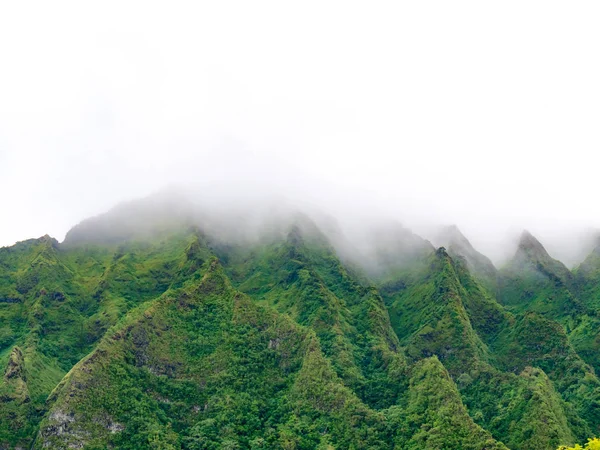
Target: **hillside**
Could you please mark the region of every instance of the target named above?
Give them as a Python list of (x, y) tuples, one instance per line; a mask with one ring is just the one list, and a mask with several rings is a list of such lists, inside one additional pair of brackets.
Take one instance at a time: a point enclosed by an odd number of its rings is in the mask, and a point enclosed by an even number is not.
[(84, 222), (72, 230), (63, 244), (45, 235), (0, 250), (0, 448), (321, 449), (552, 449), (600, 434), (600, 382), (597, 377), (598, 334), (597, 250), (573, 273), (551, 257), (533, 236), (525, 232), (512, 261), (499, 271), (455, 227), (446, 231), (447, 248), (438, 248), (398, 224), (385, 225), (373, 233), (367, 245), (350, 248), (333, 223), (296, 210), (258, 218), (244, 215), (222, 215), (162, 201), (134, 203)]

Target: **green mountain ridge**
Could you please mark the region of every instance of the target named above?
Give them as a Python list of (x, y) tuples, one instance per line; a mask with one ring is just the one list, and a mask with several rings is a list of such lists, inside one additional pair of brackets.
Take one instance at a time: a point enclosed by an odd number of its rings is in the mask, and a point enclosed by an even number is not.
[(165, 200), (158, 209), (152, 201), (129, 205), (75, 227), (61, 244), (47, 236), (0, 248), (0, 448), (321, 449), (551, 449), (600, 434), (600, 383), (597, 376), (598, 332), (598, 250), (572, 272), (551, 257), (534, 237), (525, 232), (512, 261), (498, 271), (455, 227), (446, 232), (447, 249), (435, 247), (399, 225), (386, 226), (373, 235), (366, 254), (362, 246), (343, 252), (344, 238), (335, 227), (299, 212), (254, 221), (250, 233), (242, 217), (224, 233), (218, 216), (205, 217)]

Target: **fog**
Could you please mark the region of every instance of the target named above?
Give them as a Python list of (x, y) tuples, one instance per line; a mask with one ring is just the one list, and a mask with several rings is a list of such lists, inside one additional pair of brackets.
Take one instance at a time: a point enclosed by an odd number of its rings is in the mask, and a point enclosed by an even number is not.
[(251, 205), (268, 198), (303, 205), (335, 218), (348, 236), (359, 236), (361, 230), (394, 220), (430, 240), (442, 225), (456, 224), (476, 248), (500, 264), (515, 251), (514, 238), (526, 227), (545, 245), (551, 255), (573, 266), (589, 248), (600, 224), (600, 208), (596, 207), (600, 109), (599, 6), (596, 2), (369, 2), (162, 2), (39, 2), (3, 2), (0, 6), (0, 246), (49, 233), (61, 241), (73, 225), (123, 202), (181, 186), (193, 186), (200, 199), (212, 199), (224, 208), (239, 202)]

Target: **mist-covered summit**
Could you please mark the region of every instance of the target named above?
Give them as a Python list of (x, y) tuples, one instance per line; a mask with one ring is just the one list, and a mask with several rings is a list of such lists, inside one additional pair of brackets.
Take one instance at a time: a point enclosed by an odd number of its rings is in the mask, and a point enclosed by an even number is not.
[(495, 288), (497, 273), (497, 269), (489, 258), (475, 249), (467, 238), (462, 233), (456, 225), (452, 225), (443, 228), (437, 235), (435, 241), (446, 248), (450, 255), (456, 258), (464, 260), (470, 272), (476, 277), (485, 283), (488, 288), (494, 290)]
[(511, 273), (515, 276), (522, 277), (536, 276), (552, 280), (567, 285), (571, 285), (573, 277), (571, 271), (560, 261), (551, 257), (539, 240), (534, 237), (529, 231), (524, 230), (521, 235), (515, 255), (503, 268), (504, 273)]
[(431, 243), (394, 220), (390, 219), (343, 222), (312, 204), (293, 200), (274, 195), (240, 198), (236, 195), (217, 196), (196, 191), (168, 190), (145, 198), (121, 204), (103, 214), (84, 220), (69, 230), (63, 243), (67, 246), (86, 244), (117, 244), (133, 240), (150, 239), (163, 233), (189, 227), (198, 227), (214, 239), (229, 243), (254, 243), (271, 239), (285, 234), (290, 226), (297, 225), (306, 233), (325, 236), (343, 259), (359, 266), (367, 272), (374, 274), (381, 274), (392, 267), (399, 267), (432, 252), (434, 248)]
[(322, 228), (333, 234), (337, 233), (335, 220), (309, 205), (298, 206), (284, 198), (274, 195), (258, 198), (254, 196), (241, 197), (223, 194), (207, 193), (181, 189), (169, 189), (144, 198), (120, 204), (105, 213), (85, 220), (75, 226), (67, 233), (64, 243), (70, 245), (81, 243), (116, 243), (139, 239), (147, 239), (162, 233), (199, 225), (205, 232), (229, 241), (239, 241), (256, 240), (267, 234), (280, 232), (285, 226), (297, 221), (308, 226), (303, 217), (311, 216), (311, 220), (318, 221)]
[[(100, 215), (86, 219), (69, 230), (63, 243), (67, 246), (77, 244), (115, 244), (137, 239), (146, 239), (170, 230), (199, 226), (206, 233), (228, 242), (241, 241), (248, 242), (266, 238), (275, 233), (285, 233), (286, 227), (303, 217), (316, 225), (329, 239), (343, 259), (357, 264), (372, 275), (383, 276), (385, 271), (401, 269), (402, 265), (424, 257), (438, 246), (444, 246), (452, 256), (464, 259), (469, 269), (491, 288), (497, 275), (496, 265), (484, 254), (476, 249), (456, 225), (424, 229), (422, 236), (414, 232), (399, 220), (371, 214), (368, 210), (361, 214), (346, 215), (327, 211), (313, 203), (300, 201), (275, 194), (249, 191), (244, 196), (238, 191), (220, 193), (217, 187), (205, 190), (176, 188), (166, 189), (148, 197), (123, 203)], [(499, 267), (520, 265), (533, 261), (545, 261), (547, 265), (555, 265), (542, 243), (525, 230), (518, 241), (514, 255), (508, 261), (500, 262)], [(582, 236), (580, 253), (592, 249), (589, 232)]]
[(110, 244), (119, 243), (138, 238), (150, 237), (154, 234), (186, 225), (193, 225), (195, 210), (190, 200), (184, 196), (170, 192), (162, 192), (148, 197), (119, 204), (103, 214), (83, 220), (68, 231), (63, 242), (65, 245), (88, 244)]
[(514, 258), (516, 260), (539, 261), (552, 259), (542, 244), (528, 231), (524, 230), (521, 235), (518, 244), (517, 251)]

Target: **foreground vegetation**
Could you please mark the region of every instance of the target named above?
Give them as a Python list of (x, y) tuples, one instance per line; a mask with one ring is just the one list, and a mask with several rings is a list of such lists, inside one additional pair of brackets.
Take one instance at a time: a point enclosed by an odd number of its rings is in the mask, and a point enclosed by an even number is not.
[(577, 444), (573, 447), (560, 446), (558, 450), (600, 450), (600, 439), (596, 438), (590, 438), (587, 443), (582, 446), (578, 444)]

